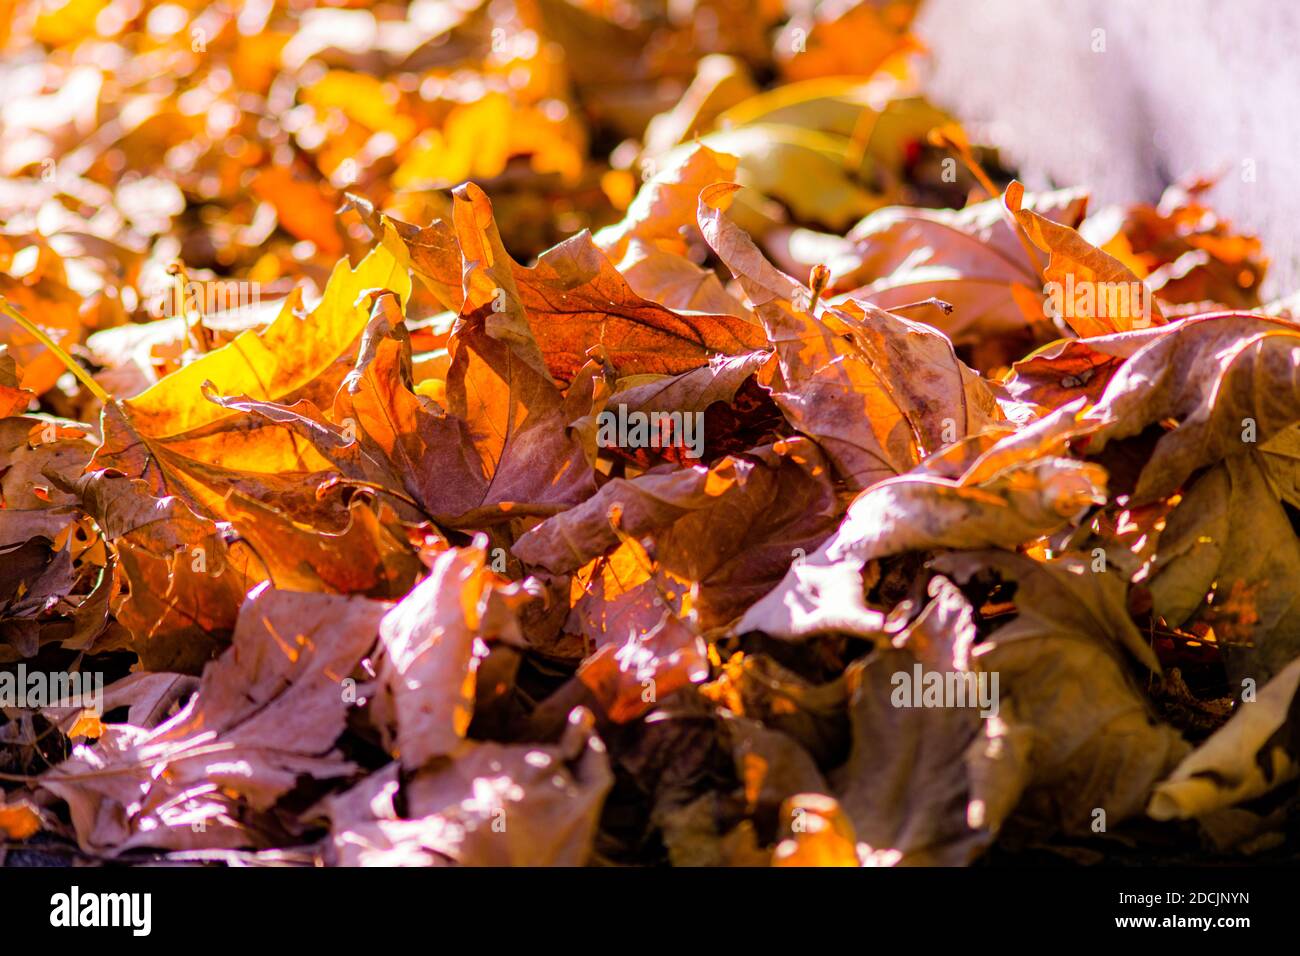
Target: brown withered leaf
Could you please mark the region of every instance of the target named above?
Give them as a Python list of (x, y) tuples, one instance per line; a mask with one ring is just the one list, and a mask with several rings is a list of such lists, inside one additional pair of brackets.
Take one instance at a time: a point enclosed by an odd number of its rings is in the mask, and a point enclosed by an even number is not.
[(1079, 339), (1063, 339), (1040, 348), (1012, 365), (1002, 387), (1009, 396), (1026, 407), (1031, 416), (1046, 414), (1081, 397), (1093, 405), (1100, 399), (1111, 379), (1126, 359), (1163, 334), (1158, 327)]
[(1168, 186), (1157, 205), (1139, 204), (1125, 208), (1119, 216), (1104, 220), (1110, 229), (1099, 229), (1099, 241), (1109, 235), (1106, 245), (1119, 247), (1115, 250), (1142, 267), (1144, 278), (1160, 300), (1175, 306), (1193, 307), (1198, 312), (1207, 311), (1208, 303), (1223, 309), (1245, 310), (1260, 307), (1259, 291), (1268, 265), (1258, 238), (1236, 232), (1231, 225), (1206, 205), (1204, 195), (1216, 184), (1212, 179), (1203, 178)]
[(417, 577), (421, 566), (410, 548), (412, 534), (418, 535), (422, 523), (410, 524), (389, 505), (390, 497), (371, 495), (368, 488), (354, 495), (331, 494), (337, 476), (331, 474), (291, 475), (282, 476), (284, 483), (296, 485), (298, 490), (280, 489), (278, 481), (256, 483), (256, 495), (239, 490), (243, 479), (236, 477), (229, 482), (235, 489), (226, 496), (224, 509), (238, 538), (245, 543), (278, 586), (301, 590), (320, 590), (363, 594), (380, 599), (402, 595)]
[(707, 792), (691, 799), (662, 800), (652, 815), (674, 866), (764, 867), (771, 864), (772, 850), (761, 844), (773, 821), (781, 821), (781, 809), (785, 801), (806, 794), (822, 794), (830, 790), (813, 760), (793, 739), (754, 720), (726, 715), (715, 723), (722, 748), (729, 748), (738, 785), (733, 792)]
[[(595, 653), (586, 658), (577, 673), (577, 679), (588, 689), (608, 718), (616, 723), (626, 723), (644, 715), (681, 688), (703, 681), (708, 675), (707, 652), (697, 631), (679, 618), (671, 607), (655, 606), (652, 615), (644, 614), (648, 588), (628, 591), (608, 602), (611, 621), (602, 624), (605, 638)], [(625, 638), (620, 641), (618, 628), (625, 628)], [(637, 622), (648, 618), (646, 625)]]
[(147, 670), (198, 673), (207, 661), (228, 642), (246, 592), (264, 576), (254, 556), (227, 541), (225, 529), (197, 515), (176, 497), (155, 498), (144, 482), (109, 470), (96, 470), (78, 479), (73, 486), (82, 504), (116, 548), (125, 594), (114, 609), (119, 621), (131, 634), (130, 646)]
[[(600, 369), (600, 379), (593, 381), (591, 411), (570, 424), (580, 434), (590, 459), (600, 455), (623, 458), (647, 469), (668, 460), (684, 465), (711, 462), (744, 443), (745, 433), (733, 430), (736, 422), (747, 423), (746, 407), (737, 407), (762, 392), (752, 378), (772, 357), (770, 352), (755, 352), (732, 356), (716, 356), (707, 365), (675, 376), (643, 375), (624, 377), (609, 384), (609, 377)], [(638, 420), (646, 426), (645, 442), (620, 439), (619, 422), (628, 424), (628, 436)], [(597, 371), (594, 362), (590, 368), (595, 380)], [(738, 400), (743, 389), (747, 394)]]
[(1015, 812), (1032, 823), (1073, 834), (1090, 834), (1097, 819), (1104, 819), (1108, 827), (1142, 813), (1155, 785), (1189, 750), (1175, 728), (1157, 721), (1147, 698), (1139, 691), (1131, 667), (1133, 657), (1151, 667), (1155, 659), (1125, 610), (1125, 582), (1120, 575), (1092, 572), (1088, 564), (1071, 557), (1043, 563), (1009, 551), (953, 553), (935, 560), (935, 569), (962, 584), (983, 571), (1014, 581), (1016, 618), (993, 632), (973, 655), (977, 671), (999, 677), (1000, 719), (1008, 725), (1008, 736), (1023, 748), (1027, 776), (1024, 796)]
[(1266, 474), (1261, 455), (1253, 452), (1228, 458), (1197, 477), (1169, 516), (1166, 528), (1160, 533), (1149, 585), (1153, 612), (1176, 628), (1195, 620), (1210, 625), (1222, 649), (1234, 685), (1249, 677), (1261, 686), (1300, 654), (1300, 544)]
[[(973, 610), (958, 588), (942, 577), (934, 577), (929, 584), (930, 603), (907, 629), (867, 658), (851, 665), (845, 673), (854, 742), (847, 763), (832, 775), (835, 792), (857, 835), (876, 855), (898, 865), (965, 865), (990, 844), (1004, 815), (1017, 803), (1027, 775), (1014, 748), (999, 745), (998, 687), (976, 669), (972, 656), (976, 638)], [(964, 695), (939, 707), (922, 706), (926, 678), (932, 674)]]
[(349, 193), (344, 211), (355, 210), (376, 240), (399, 262), (415, 274), (444, 308), (459, 313), (464, 302), (463, 284), (460, 265), (460, 248), (453, 224), (443, 219), (438, 219), (423, 228), (384, 215), (363, 197)]
[(732, 315), (747, 321), (753, 320), (745, 306), (727, 292), (714, 271), (699, 266), (682, 256), (634, 238), (629, 242), (622, 258), (617, 261), (616, 267), (637, 294), (674, 310)]
[(66, 487), (80, 472), (94, 451), (86, 431), (71, 424), (32, 416), (14, 416), (0, 419), (0, 552), (10, 552), (38, 539), (42, 543), (36, 550), (49, 550), (55, 545), (62, 545), (80, 517), (77, 499)]
[(0, 346), (0, 417), (8, 417), (24, 411), (35, 397), (35, 393), (22, 387), (17, 365), (7, 345)]
[[(1042, 305), (1041, 257), (1031, 260), (1010, 227), (999, 199), (988, 199), (956, 211), (890, 207), (875, 211), (856, 225), (826, 264), (832, 271), (832, 287), (885, 309), (935, 298), (954, 306), (950, 314), (933, 307), (916, 314), (946, 333), (957, 345), (972, 345), (990, 336), (1010, 336), (1019, 343), (1033, 343), (1052, 336)], [(1072, 228), (1082, 221), (1088, 198), (1076, 190), (1026, 195), (1024, 205), (1047, 219)]]
[(150, 731), (127, 724), (111, 725), (97, 744), (78, 747), (73, 756), (41, 777), (39, 786), (67, 801), (81, 847), (113, 856), (133, 847), (181, 848), (250, 846), (260, 843), (256, 825), (246, 816), (267, 811), (302, 777), (329, 778), (347, 775), (353, 766), (332, 748), (345, 726), (348, 704), (343, 684), (372, 646), (386, 606), (364, 598), (296, 593), (263, 586), (254, 590), (240, 609), (233, 646), (205, 670), (197, 693), (177, 715)]
[(758, 720), (737, 716), (727, 716), (723, 723), (725, 737), (729, 738), (738, 779), (742, 782), (746, 813), (759, 818), (776, 814), (785, 800), (799, 793), (829, 793), (830, 789), (812, 756), (789, 734), (767, 726)]
[(234, 529), (272, 581), (280, 588), (364, 595), (378, 599), (395, 598), (404, 594), (418, 577), (422, 566), (412, 548), (408, 530), (385, 503), (356, 495), (338, 515), (340, 526), (337, 531), (312, 520), (315, 516), (300, 521), (293, 513), (273, 508), (254, 498), (233, 494), (227, 499)]
[(451, 339), (452, 358), (445, 387), (445, 408), (413, 390), (410, 339), (396, 294), (377, 294), (361, 338), (355, 367), (343, 378), (328, 414), (303, 399), (292, 405), (205, 393), (212, 402), (271, 424), (309, 447), (315, 459), (335, 468), (343, 485), (354, 483), (383, 492), (394, 506), (456, 523), (472, 512), (548, 506), (579, 500), (593, 490), (592, 472), (577, 436), (565, 431), (570, 415), (565, 399), (546, 373), (528, 362), (528, 328), (522, 330), (523, 341), (501, 341), (489, 334), (490, 308), (467, 313)]
[(1295, 350), (1300, 343), (1300, 328), (1288, 321), (1247, 314), (1226, 313), (1205, 315), (1169, 324), (1162, 333), (1129, 358), (1113, 376), (1089, 417), (1102, 425), (1089, 441), (1088, 455), (1095, 455), (1111, 442), (1137, 435), (1149, 427), (1165, 422), (1175, 426), (1157, 439), (1133, 492), (1134, 503), (1144, 503), (1174, 492), (1195, 470), (1265, 443), (1300, 421), (1300, 361)]
[(1293, 508), (1300, 509), (1300, 425), (1284, 430), (1262, 445), (1261, 450), (1265, 467), (1275, 490), (1281, 499)]
[(840, 505), (830, 483), (827, 462), (808, 439), (797, 438), (727, 458), (711, 468), (698, 467), (610, 481), (591, 499), (536, 526), (517, 541), (513, 550), (525, 564), (557, 573), (569, 572), (612, 550), (624, 536), (653, 538), (648, 554), (660, 572), (689, 591), (695, 623), (706, 629), (728, 622), (777, 581), (791, 562), (812, 551), (834, 527)]
[(113, 588), (114, 559), (104, 548), (93, 522), (84, 515), (68, 485), (94, 453), (87, 426), (35, 416), (0, 418), (0, 581), (0, 661), (13, 661), (35, 656), (43, 646), (56, 643), (68, 649), (84, 649), (103, 629)]
[(949, 340), (929, 327), (894, 316), (870, 305), (853, 303), (815, 315), (812, 292), (769, 264), (748, 236), (726, 217), (725, 210), (737, 186), (717, 183), (700, 196), (700, 224), (709, 243), (738, 278), (777, 351), (782, 380), (772, 393), (793, 427), (816, 439), (853, 489), (861, 488), (908, 471), (928, 454), (979, 430), (1000, 417), (994, 398), (984, 382), (957, 357)]
[(848, 750), (847, 694), (843, 676), (825, 683), (815, 683), (783, 666), (765, 654), (747, 654), (741, 650), (722, 663), (717, 679), (701, 687), (701, 693), (727, 712), (750, 718), (789, 736), (812, 755), (820, 766), (833, 766), (842, 762)]
[[(327, 811), (331, 821), (331, 849), (339, 865), (423, 866), (455, 864), (473, 866), (575, 866), (585, 864), (590, 856), (598, 815), (613, 778), (604, 746), (593, 732), (590, 712), (575, 709), (558, 744), (463, 743), (451, 760), (428, 767), (402, 787), (395, 764), (366, 778), (354, 788), (331, 801)], [(393, 802), (400, 791), (405, 799), (407, 817), (400, 817)]]
[(1210, 179), (1179, 182), (1157, 204), (1117, 205), (1087, 217), (1089, 182), (1029, 195), (994, 122), (962, 123), (923, 96), (929, 70), (910, 24), (923, 9), (926, 40), (947, 28), (915, 0), (499, 0), (223, 4), (0, 1), (0, 681), (12, 671), (104, 675), (102, 706), (0, 707), (0, 865), (54, 862), (97, 865), (962, 866), (1064, 860), (1136, 863), (1294, 857), (1300, 756), (1300, 294), (1282, 287), (1261, 307), (1268, 250), (1210, 209)]
[(162, 671), (131, 673), (104, 688), (103, 710), (106, 714), (121, 707), (127, 707), (127, 724), (150, 730), (186, 703), (198, 688), (199, 682), (195, 677)]
[(594, 490), (592, 471), (577, 435), (569, 433), (566, 401), (544, 370), (538, 370), (512, 343), (493, 338), (483, 310), (463, 316), (450, 344), (453, 355), (446, 385), (446, 409), (410, 391), (410, 344), (391, 330), (402, 328), (399, 314), (391, 297), (379, 298), (369, 332), (376, 347), (363, 353), (336, 401), (335, 419), (355, 421), (364, 450), (385, 463), (425, 512), (445, 520), (457, 520), (473, 510), (498, 506), (505, 512), (515, 505), (556, 505), (576, 502)]
[(416, 770), (435, 757), (452, 753), (465, 737), (473, 715), (476, 670), (480, 659), (474, 644), (488, 635), (484, 622), (494, 591), (500, 593), (502, 585), (487, 567), (483, 548), (448, 549), (435, 559), (428, 576), (386, 614), (380, 625), (379, 688), (372, 704), (372, 716), (407, 770)]
[(884, 614), (866, 605), (861, 574), (870, 561), (902, 552), (945, 549), (1013, 548), (1069, 525), (1092, 506), (1105, 501), (1105, 472), (1098, 466), (1062, 458), (1044, 457), (1015, 465), (976, 485), (925, 475), (909, 475), (885, 481), (858, 495), (837, 530), (818, 549), (792, 566), (780, 584), (752, 606), (736, 626), (738, 632), (761, 630), (776, 637), (797, 638), (828, 631), (844, 631), (875, 636), (884, 629)]

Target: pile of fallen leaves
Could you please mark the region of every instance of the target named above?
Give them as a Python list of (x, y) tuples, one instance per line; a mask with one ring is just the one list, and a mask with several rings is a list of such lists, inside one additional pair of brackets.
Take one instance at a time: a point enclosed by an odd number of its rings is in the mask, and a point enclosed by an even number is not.
[[(0, 675), (100, 675), (103, 706), (4, 706), (0, 734), (0, 857), (408, 864), (954, 864), (1048, 850), (1078, 859), (1188, 859), (1295, 853), (1300, 759), (1300, 332), (1286, 303), (1261, 303), (1262, 251), (1202, 204), (1207, 182), (1171, 189), (1159, 204), (1089, 213), (1082, 191), (1025, 192), (997, 158), (919, 94), (911, 3), (772, 0), (416, 0), (410, 3), (0, 2), (0, 555)], [(694, 452), (671, 429), (614, 443), (601, 437), (611, 414), (702, 425)], [(931, 694), (924, 674), (995, 691), (983, 709)], [(1107, 292), (1137, 289), (1141, 309), (1117, 308)]]

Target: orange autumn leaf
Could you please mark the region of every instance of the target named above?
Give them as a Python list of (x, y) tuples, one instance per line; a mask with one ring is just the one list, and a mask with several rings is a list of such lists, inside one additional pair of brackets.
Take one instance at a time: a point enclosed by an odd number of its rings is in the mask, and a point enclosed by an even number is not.
[(8, 805), (0, 805), (0, 833), (9, 839), (20, 841), (25, 840), (34, 835), (42, 829), (40, 817), (30, 805), (24, 802)]
[(1045, 290), (1050, 308), (1082, 337), (1120, 332), (1163, 324), (1164, 317), (1149, 288), (1120, 261), (1090, 244), (1072, 228), (1051, 221), (1022, 206), (1023, 187), (1014, 181), (1008, 187), (1003, 200), (1031, 241), (1050, 256), (1044, 275), (1047, 281)]
[(338, 204), (328, 197), (323, 189), (315, 184), (297, 178), (289, 167), (276, 166), (260, 171), (252, 183), (253, 193), (274, 207), (283, 227), (295, 237), (313, 243), (320, 252), (331, 257), (339, 255), (344, 247), (338, 233), (334, 212)]

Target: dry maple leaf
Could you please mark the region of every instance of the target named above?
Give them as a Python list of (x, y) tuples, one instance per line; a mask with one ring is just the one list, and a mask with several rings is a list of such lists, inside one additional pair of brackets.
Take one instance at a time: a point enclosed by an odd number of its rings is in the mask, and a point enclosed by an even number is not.
[(1165, 320), (1149, 289), (1120, 261), (1090, 244), (1072, 228), (1052, 221), (1023, 206), (1023, 186), (1013, 181), (1005, 193), (1004, 202), (1031, 241), (1051, 256), (1043, 274), (1053, 295), (1050, 299), (1053, 308), (1076, 333), (1083, 337), (1124, 331), (1163, 324)]
[(474, 712), (475, 676), (480, 661), (474, 645), (487, 635), (485, 627), (489, 600), (501, 600), (502, 587), (485, 565), (486, 556), (482, 548), (449, 549), (436, 558), (428, 576), (386, 614), (380, 624), (380, 687), (373, 705), (373, 718), (392, 742), (405, 768), (417, 769), (434, 757), (452, 753), (464, 738)]
[(539, 361), (525, 326), (522, 351), (509, 341), (495, 338), (482, 311), (465, 314), (451, 340), (452, 360), (446, 377), (445, 409), (410, 390), (409, 347), (393, 329), (401, 329), (401, 317), (391, 296), (379, 298), (368, 334), (370, 343), (336, 399), (335, 419), (354, 423), (364, 451), (380, 461), (428, 515), (455, 522), (473, 521), (465, 516), (477, 509), (509, 511), (573, 503), (595, 490), (591, 470), (577, 436), (567, 433), (568, 404), (545, 370), (536, 367), (529, 354)]
[[(1014, 342), (1031, 343), (1050, 332), (1042, 306), (1041, 258), (1029, 259), (1006, 219), (999, 199), (988, 199), (957, 211), (893, 207), (877, 210), (856, 225), (826, 260), (832, 271), (832, 286), (836, 291), (849, 292), (884, 309), (936, 298), (953, 306), (949, 315), (933, 307), (920, 314), (962, 346), (975, 345), (988, 336), (1010, 336)], [(1022, 203), (1040, 216), (1066, 226), (1077, 226), (1083, 218), (1088, 198), (1077, 191), (1067, 190), (1025, 196)]]
[(322, 778), (346, 776), (354, 767), (333, 748), (346, 722), (349, 704), (344, 683), (373, 644), (386, 605), (363, 598), (280, 591), (264, 586), (254, 589), (241, 608), (231, 648), (205, 670), (196, 694), (178, 714), (152, 730), (128, 725), (111, 725), (96, 745), (79, 747), (71, 758), (43, 775), (39, 785), (67, 800), (81, 846), (114, 855), (135, 846), (173, 848), (249, 846), (262, 841), (242, 820), (241, 810), (266, 811), (303, 776)]
[(1017, 582), (1015, 619), (994, 631), (975, 653), (976, 669), (1000, 675), (1001, 713), (1011, 738), (1024, 737), (1025, 795), (1016, 812), (1071, 833), (1090, 833), (1098, 807), (1110, 822), (1141, 814), (1153, 787), (1186, 753), (1189, 748), (1176, 729), (1155, 719), (1150, 705), (1131, 678), (1125, 655), (1132, 655), (1150, 666), (1155, 660), (1126, 613), (1119, 576), (1088, 573), (1082, 562), (1070, 558), (1044, 564), (1011, 552), (966, 552), (936, 559), (935, 568), (960, 583), (982, 570), (991, 570)]
[[(654, 537), (650, 556), (658, 573), (691, 592), (690, 606), (700, 627), (709, 628), (725, 623), (776, 582), (792, 561), (814, 550), (834, 526), (840, 505), (829, 481), (829, 470), (823, 457), (807, 439), (794, 439), (726, 458), (715, 466), (612, 480), (584, 504), (542, 522), (519, 539), (513, 549), (526, 565), (543, 567), (552, 573), (569, 572), (612, 550), (625, 537)], [(623, 590), (643, 582), (646, 574), (622, 583)]]
[(463, 313), (481, 315), (491, 335), (520, 341), (529, 329), (551, 375), (561, 384), (571, 382), (586, 360), (587, 350), (601, 345), (620, 374), (658, 373), (675, 374), (702, 365), (714, 354), (737, 354), (764, 346), (761, 328), (733, 314), (679, 313), (638, 295), (587, 233), (579, 234), (545, 252), (531, 268), (518, 265), (505, 252), (486, 195), (471, 183), (455, 191), (455, 226), (440, 222), (417, 232), (411, 227), (389, 227), (388, 219), (370, 223), (390, 243), (405, 245), (413, 271), (436, 289), (457, 285), (464, 272), (461, 262), (445, 253), (458, 247), (465, 266), (476, 264), (474, 275), (456, 308)]
[(1090, 441), (1088, 454), (1095, 454), (1110, 442), (1134, 436), (1150, 426), (1169, 421), (1178, 425), (1157, 440), (1134, 491), (1134, 501), (1141, 503), (1171, 493), (1197, 469), (1230, 455), (1242, 454), (1282, 433), (1300, 420), (1300, 364), (1296, 352), (1300, 330), (1294, 323), (1247, 314), (1212, 314), (1170, 324), (1160, 336), (1148, 341), (1114, 374), (1089, 417), (1103, 424)]
[(879, 483), (858, 495), (837, 530), (816, 551), (794, 564), (778, 586), (753, 605), (737, 625), (737, 631), (759, 630), (784, 638), (801, 638), (824, 631), (846, 631), (872, 636), (884, 630), (885, 616), (864, 602), (861, 573), (869, 561), (910, 550), (973, 549), (994, 546), (1012, 548), (1068, 525), (1093, 505), (1104, 501), (1105, 473), (1098, 466), (1059, 458), (1042, 458), (1012, 467), (977, 485), (925, 475), (907, 475)]
[[(993, 838), (1006, 813), (1017, 803), (1028, 773), (1021, 755), (998, 738), (1006, 731), (996, 715), (979, 707), (994, 703), (998, 692), (979, 686), (980, 677), (971, 655), (976, 636), (972, 608), (955, 585), (939, 576), (928, 585), (932, 601), (910, 626), (885, 647), (845, 671), (853, 742), (847, 762), (832, 775), (836, 795), (860, 842), (899, 865), (960, 865), (970, 862)], [(918, 666), (929, 672), (960, 674), (971, 694), (966, 707), (898, 707), (898, 673), (912, 674)]]
[[(956, 357), (948, 340), (928, 327), (910, 322), (869, 306), (849, 305), (817, 315), (813, 293), (773, 267), (724, 212), (737, 186), (717, 183), (700, 194), (700, 219), (706, 238), (739, 279), (776, 349), (783, 381), (773, 395), (794, 427), (818, 440), (851, 486), (858, 489), (909, 470), (930, 452), (998, 419), (997, 406), (982, 380)], [(928, 379), (931, 383), (946, 380), (937, 398), (929, 390), (923, 399), (912, 390)]]
[(1263, 684), (1300, 652), (1300, 544), (1290, 531), (1288, 515), (1267, 477), (1261, 453), (1233, 456), (1207, 470), (1192, 483), (1168, 517), (1166, 527), (1160, 533), (1149, 587), (1153, 613), (1175, 628), (1196, 620), (1211, 625), (1222, 645), (1231, 680), (1238, 685), (1245, 676)]
[[(396, 764), (367, 778), (355, 788), (331, 800), (328, 810), (333, 851), (341, 865), (475, 865), (572, 866), (584, 864), (590, 854), (597, 814), (612, 780), (604, 747), (592, 733), (590, 713), (574, 710), (561, 741), (554, 745), (529, 744), (465, 743), (448, 761), (428, 767), (402, 787), (397, 781)], [(408, 816), (400, 818), (393, 802), (400, 789)]]

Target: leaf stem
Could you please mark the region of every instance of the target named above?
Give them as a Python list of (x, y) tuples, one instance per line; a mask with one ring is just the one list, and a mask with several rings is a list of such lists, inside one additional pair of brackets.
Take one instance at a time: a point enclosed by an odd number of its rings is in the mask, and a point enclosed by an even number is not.
[(116, 401), (56, 342), (43, 330), (11, 305), (4, 297), (0, 294), (0, 311), (13, 319), (54, 354), (67, 369), (102, 403), (108, 405)]

